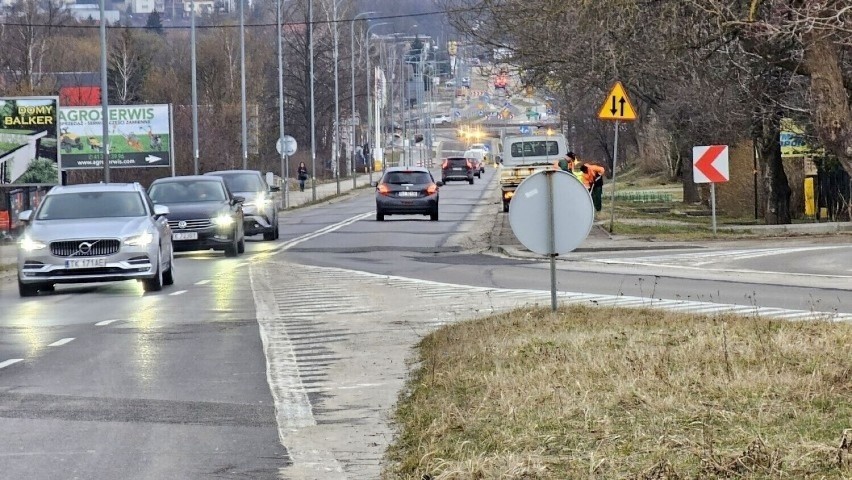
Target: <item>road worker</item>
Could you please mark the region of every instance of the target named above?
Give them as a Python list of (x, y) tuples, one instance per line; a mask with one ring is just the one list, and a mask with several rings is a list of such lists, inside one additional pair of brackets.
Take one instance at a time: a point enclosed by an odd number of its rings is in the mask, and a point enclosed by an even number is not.
[(592, 164), (583, 164), (580, 168), (583, 175), (582, 181), (585, 187), (589, 190), (592, 197), (593, 203), (596, 211), (601, 211), (602, 207), (602, 199), (603, 177), (605, 173), (604, 167)]
[(554, 169), (560, 170), (572, 173), (574, 169), (574, 164), (576, 159), (576, 155), (570, 150), (565, 156), (565, 157), (553, 163)]

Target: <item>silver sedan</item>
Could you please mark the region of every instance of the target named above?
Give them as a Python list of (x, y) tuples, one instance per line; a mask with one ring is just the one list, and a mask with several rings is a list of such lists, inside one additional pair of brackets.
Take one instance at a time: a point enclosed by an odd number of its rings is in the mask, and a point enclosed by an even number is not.
[(18, 283), (20, 296), (34, 296), (40, 291), (52, 291), (56, 283), (86, 283), (136, 279), (142, 281), (145, 291), (157, 291), (174, 282), (174, 267), (171, 233), (165, 216), (169, 213), (166, 207), (153, 205), (142, 186), (134, 184), (91, 184), (55, 187), (49, 191), (35, 211), (24, 211), (19, 214), (19, 220), (26, 225), (18, 247)]

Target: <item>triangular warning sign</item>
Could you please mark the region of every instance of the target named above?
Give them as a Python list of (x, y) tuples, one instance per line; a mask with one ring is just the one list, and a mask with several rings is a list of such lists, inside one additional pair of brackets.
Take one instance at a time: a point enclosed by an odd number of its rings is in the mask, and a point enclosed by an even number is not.
[(598, 117), (603, 120), (612, 120), (631, 121), (636, 119), (636, 113), (621, 82), (616, 82), (606, 99), (599, 112)]

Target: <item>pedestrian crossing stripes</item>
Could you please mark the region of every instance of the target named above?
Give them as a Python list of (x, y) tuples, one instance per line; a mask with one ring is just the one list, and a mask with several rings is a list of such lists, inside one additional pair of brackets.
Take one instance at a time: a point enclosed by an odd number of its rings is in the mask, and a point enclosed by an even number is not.
[(625, 258), (599, 258), (591, 260), (599, 263), (614, 264), (679, 266), (684, 267), (701, 267), (720, 262), (736, 263), (740, 261), (775, 255), (787, 256), (803, 252), (844, 248), (849, 247), (838, 245), (831, 246), (809, 246), (780, 248), (725, 250), (719, 250), (681, 253), (677, 253)]

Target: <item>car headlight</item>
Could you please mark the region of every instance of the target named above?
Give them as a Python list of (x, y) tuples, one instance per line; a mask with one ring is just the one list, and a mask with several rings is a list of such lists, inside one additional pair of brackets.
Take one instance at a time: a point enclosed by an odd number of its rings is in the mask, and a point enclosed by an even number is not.
[(154, 238), (153, 234), (147, 231), (139, 235), (133, 236), (128, 238), (124, 241), (125, 245), (134, 246), (139, 246), (143, 247), (148, 245), (152, 243)]
[(230, 226), (235, 222), (232, 216), (225, 214), (220, 214), (215, 217), (211, 218), (214, 224), (220, 227), (226, 227)]
[(20, 247), (25, 251), (29, 252), (46, 248), (46, 244), (40, 241), (33, 239), (26, 234), (20, 241)]

